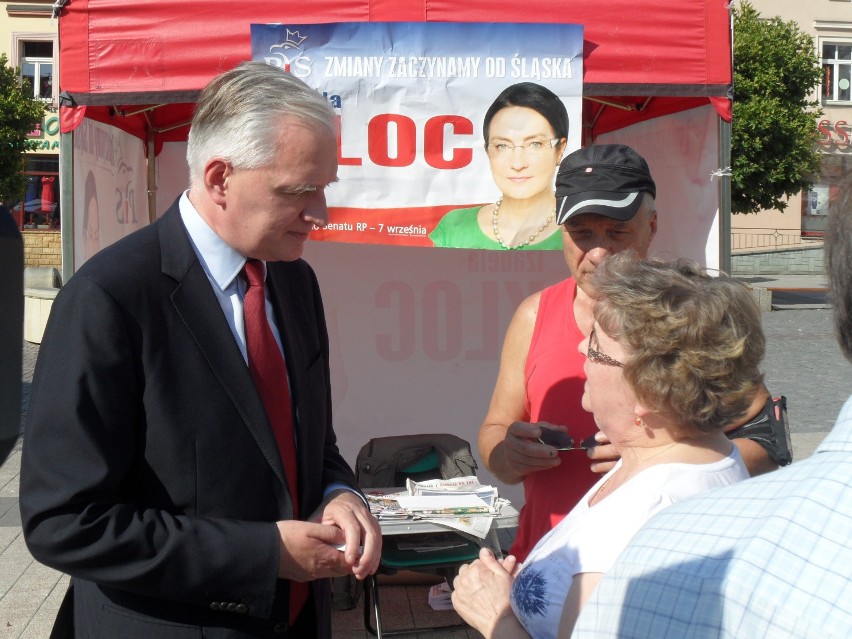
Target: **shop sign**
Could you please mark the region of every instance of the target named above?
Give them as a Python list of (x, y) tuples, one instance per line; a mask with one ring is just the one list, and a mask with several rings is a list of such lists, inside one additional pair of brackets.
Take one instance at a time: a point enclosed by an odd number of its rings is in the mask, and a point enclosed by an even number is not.
[(825, 147), (834, 145), (839, 148), (849, 148), (852, 143), (852, 127), (844, 120), (840, 120), (833, 122), (827, 119), (823, 119), (818, 124), (817, 128), (820, 134), (819, 144)]
[[(59, 118), (55, 115), (50, 115), (41, 122), (36, 124), (35, 128), (31, 132), (27, 134), (27, 138), (41, 139), (41, 141), (32, 143), (31, 150), (37, 150), (50, 151), (59, 149), (59, 141), (57, 137), (59, 133)], [(49, 139), (44, 139), (46, 134)]]

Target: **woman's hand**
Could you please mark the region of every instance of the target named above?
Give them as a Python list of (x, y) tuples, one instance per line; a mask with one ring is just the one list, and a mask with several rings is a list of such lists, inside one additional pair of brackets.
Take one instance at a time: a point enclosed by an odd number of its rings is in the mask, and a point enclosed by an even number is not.
[(517, 637), (526, 635), (515, 617), (510, 605), (509, 598), (516, 562), (512, 555), (502, 561), (498, 561), (491, 550), (483, 548), (480, 552), (480, 558), (472, 563), (462, 566), (453, 583), (452, 603), (457, 613), (470, 625), (486, 637), (507, 636)]

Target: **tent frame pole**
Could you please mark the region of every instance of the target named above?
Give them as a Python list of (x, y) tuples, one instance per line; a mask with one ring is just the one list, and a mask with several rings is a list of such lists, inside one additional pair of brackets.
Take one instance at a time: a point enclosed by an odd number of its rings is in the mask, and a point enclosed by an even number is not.
[(157, 218), (157, 199), (156, 170), (155, 145), (155, 133), (148, 127), (146, 142), (147, 148), (147, 190), (148, 212), (149, 222), (154, 223)]
[(74, 205), (74, 192), (73, 149), (75, 132), (60, 133), (59, 169), (60, 191), (60, 212), (61, 218), (60, 227), (61, 259), (62, 271), (61, 275), (63, 284), (67, 282), (75, 272), (74, 235), (74, 220), (75, 216)]
[(730, 275), (732, 267), (731, 248), (731, 149), (732, 125), (720, 117), (719, 140), (719, 166), (723, 169), (720, 173), (719, 190), (719, 270)]

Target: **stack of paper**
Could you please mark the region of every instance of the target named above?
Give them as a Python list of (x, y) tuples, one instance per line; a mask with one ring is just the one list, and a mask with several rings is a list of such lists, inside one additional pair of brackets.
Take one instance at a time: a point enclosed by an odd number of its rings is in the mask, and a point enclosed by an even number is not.
[(411, 514), (401, 506), (396, 498), (399, 495), (405, 495), (405, 493), (391, 494), (374, 494), (370, 492), (366, 494), (371, 513), (379, 520), (407, 519)]
[(497, 491), (496, 487), (480, 484), (478, 479), (474, 476), (466, 476), (447, 480), (437, 479), (419, 482), (408, 479), (406, 485), (409, 494), (413, 496), (423, 496), (474, 495), (486, 503), (489, 508), (494, 508), (497, 498)]
[(402, 508), (416, 516), (431, 518), (440, 517), (457, 517), (478, 514), (491, 514), (492, 510), (488, 504), (475, 494), (435, 494), (423, 496), (399, 496), (395, 499)]
[(425, 520), (483, 539), (487, 536), (493, 519), (508, 501), (498, 497), (496, 487), (480, 484), (475, 475), (444, 480), (438, 479), (419, 482), (408, 480), (405, 491), (372, 488), (365, 491), (372, 513), (380, 520), (388, 520), (412, 518)]

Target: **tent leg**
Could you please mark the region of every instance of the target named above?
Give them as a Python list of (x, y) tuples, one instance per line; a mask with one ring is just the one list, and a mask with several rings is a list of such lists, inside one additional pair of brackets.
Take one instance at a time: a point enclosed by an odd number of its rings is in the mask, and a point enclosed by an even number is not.
[[(730, 275), (732, 266), (731, 249), (731, 179), (730, 170), (721, 172), (719, 183), (719, 270)], [(719, 133), (719, 168), (731, 167), (731, 123), (727, 122), (721, 118), (717, 118), (720, 124)]]
[(146, 142), (147, 146), (147, 181), (148, 185), (147, 192), (148, 204), (149, 222), (154, 223), (157, 218), (157, 204), (156, 197), (157, 193), (156, 178), (156, 169), (155, 146), (154, 133), (149, 128)]

